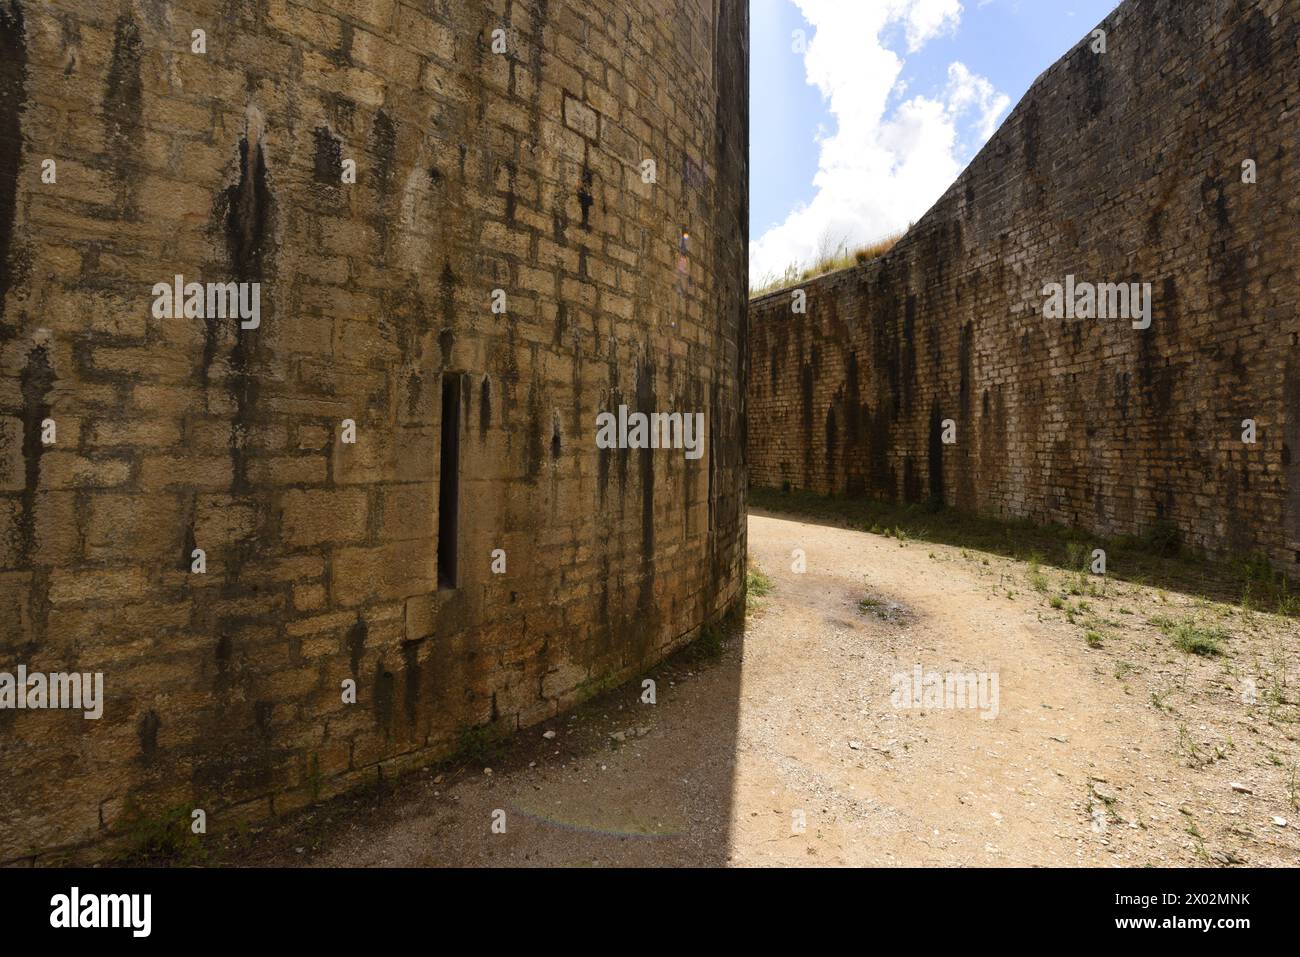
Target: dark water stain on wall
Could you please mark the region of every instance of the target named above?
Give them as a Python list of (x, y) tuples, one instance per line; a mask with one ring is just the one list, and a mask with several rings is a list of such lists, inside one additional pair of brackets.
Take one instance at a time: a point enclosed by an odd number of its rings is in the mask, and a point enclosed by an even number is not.
[[(660, 614), (655, 599), (656, 562), (655, 551), (655, 496), (656, 474), (654, 456), (659, 453), (649, 447), (639, 451), (639, 466), (641, 490), (641, 559), (640, 578), (636, 605), (638, 617), (653, 627), (636, 629), (630, 634), (631, 646), (624, 661), (641, 661), (650, 653), (652, 634), (657, 630)], [(636, 384), (636, 408), (648, 416), (656, 410), (657, 401), (656, 380), (657, 369), (653, 361), (644, 357), (638, 364)]]
[(543, 459), (542, 387), (535, 375), (530, 382), (527, 405), (527, 429), (524, 445), (524, 463), (526, 480), (534, 485), (539, 478)]
[(259, 699), (254, 703), (253, 712), (253, 723), (259, 743), (263, 745), (269, 742), (273, 734), (274, 702), (266, 699)]
[[(1254, 4), (1243, 0), (1237, 0), (1235, 14), (1236, 25), (1231, 33), (1227, 49), (1227, 61), (1234, 80), (1245, 78), (1254, 71), (1270, 69), (1272, 61), (1272, 27), (1269, 17)], [(1294, 43), (1290, 47), (1294, 52)]]
[(382, 656), (375, 664), (373, 712), (377, 726), (386, 735), (391, 734), (396, 696), (396, 680), (394, 674), (387, 669)]
[(903, 328), (903, 339), (901, 344), (900, 371), (902, 390), (902, 411), (905, 416), (912, 412), (916, 385), (916, 355), (915, 332), (917, 309), (917, 296), (909, 293), (905, 301)]
[(1215, 218), (1215, 228), (1219, 230), (1228, 230), (1231, 226), (1228, 208), (1228, 197), (1222, 180), (1218, 175), (1208, 174), (1203, 178), (1200, 188), (1201, 196), (1203, 205), (1213, 209)]
[(138, 26), (131, 14), (123, 14), (116, 19), (113, 52), (106, 80), (103, 113), (106, 125), (105, 146), (109, 167), (117, 185), (119, 215), (125, 220), (135, 220), (138, 216), (135, 193), (137, 154), (141, 140), (142, 103), (141, 60), (143, 46)]
[(26, 102), (27, 55), (23, 11), (17, 0), (0, 3), (0, 343), (14, 335), (5, 321), (5, 306), (8, 293), (15, 277), (12, 264), (16, 218), (16, 203), (23, 142), (21, 121)]
[(351, 675), (359, 678), (361, 662), (365, 650), (365, 646), (368, 635), (368, 626), (363, 618), (359, 617), (349, 630), (346, 640), (349, 655)]
[(30, 352), (20, 375), (20, 386), (22, 397), (22, 452), (24, 463), (24, 483), (20, 501), (17, 550), (20, 565), (30, 561), (35, 544), (35, 512), (41, 472), (41, 458), (46, 448), (42, 440), (42, 424), (51, 414), (51, 398), (55, 376), (46, 348), (39, 345)]
[(581, 175), (582, 183), (577, 195), (581, 208), (581, 227), (585, 230), (590, 231), (590, 211), (593, 204), (593, 173), (589, 166), (584, 162)]
[[(1158, 338), (1167, 334), (1154, 321), (1151, 328), (1133, 332), (1140, 337), (1137, 355), (1137, 379), (1139, 390), (1146, 408), (1144, 414), (1157, 430), (1169, 430), (1168, 421), (1173, 405), (1177, 376), (1177, 370), (1165, 356)], [(1176, 283), (1166, 282), (1163, 287), (1164, 300), (1160, 305), (1162, 314), (1173, 315), (1178, 311), (1178, 297)], [(1157, 306), (1153, 302), (1153, 315)]]
[(1294, 557), (1296, 563), (1300, 563), (1300, 454), (1296, 454), (1300, 447), (1300, 351), (1296, 334), (1291, 335), (1291, 348), (1286, 361), (1283, 379), (1283, 399), (1286, 408), (1293, 411), (1287, 418), (1281, 452), (1281, 460), (1284, 471), (1286, 491), (1285, 507), (1288, 535), (1295, 550)]
[(491, 422), (491, 381), (488, 375), (484, 374), (482, 380), (480, 391), (479, 430), (480, 440), (484, 440), (489, 430)]
[(376, 189), (386, 196), (391, 191), (396, 165), (396, 149), (397, 135), (396, 126), (389, 114), (380, 108), (373, 118), (371, 130), (371, 149), (376, 161), (374, 180)]
[(922, 480), (916, 469), (914, 457), (910, 454), (904, 456), (903, 465), (903, 499), (906, 504), (916, 504), (921, 501), (924, 493)]
[(562, 302), (557, 304), (556, 317), (553, 330), (552, 344), (558, 347), (562, 345), (568, 322), (567, 305)]
[(868, 420), (870, 429), (869, 448), (871, 487), (887, 501), (895, 501), (898, 493), (894, 472), (890, 464), (889, 457), (891, 442), (891, 426), (894, 416), (893, 412), (888, 403), (879, 404), (874, 413), (868, 412)]
[[(240, 179), (223, 192), (219, 200), (219, 213), (224, 229), (227, 256), (233, 280), (243, 283), (261, 283), (266, 276), (272, 237), (273, 199), (268, 180), (268, 173), (261, 141), (244, 136), (239, 143)], [(261, 329), (244, 329), (236, 322), (230, 360), (231, 370), (228, 383), (235, 409), (231, 424), (230, 446), (233, 474), (232, 490), (236, 495), (250, 492), (248, 444), (256, 421), (260, 381), (254, 366)], [(270, 301), (263, 288), (260, 299), (262, 323), (267, 322)], [(208, 317), (208, 339), (213, 339), (217, 334), (213, 324), (231, 321)]]
[(838, 432), (834, 405), (832, 404), (827, 410), (825, 421), (825, 451), (827, 480), (833, 492), (838, 483), (836, 470), (838, 441)]
[(962, 325), (959, 335), (958, 356), (960, 375), (958, 394), (958, 442), (953, 451), (958, 460), (956, 464), (955, 500), (954, 504), (963, 509), (972, 509), (976, 507), (977, 497), (973, 439), (976, 433), (972, 407), (974, 387), (973, 382), (973, 327), (969, 321)]
[(424, 379), (420, 372), (416, 369), (409, 369), (406, 381), (407, 403), (407, 415), (413, 418), (417, 415), (423, 393)]
[(1131, 399), (1130, 395), (1131, 377), (1129, 371), (1120, 371), (1115, 373), (1114, 384), (1114, 394), (1121, 421), (1128, 418)]
[(381, 108), (373, 117), (370, 134), (370, 151), (375, 160), (373, 177), (361, 177), (363, 183), (367, 183), (376, 191), (375, 212), (369, 219), (376, 233), (377, 261), (381, 263), (386, 261), (389, 244), (389, 237), (395, 217), (394, 211), (399, 199), (394, 188), (394, 179), (396, 167), (397, 130), (392, 118)]
[(959, 409), (963, 426), (969, 424), (971, 413), (972, 371), (972, 324), (968, 322), (962, 325), (959, 335), (958, 361), (959, 367)]
[(60, 45), (64, 58), (64, 65), (62, 71), (63, 77), (69, 77), (75, 74), (80, 61), (82, 37), (80, 23), (70, 14), (66, 14), (61, 17), (61, 30)]
[(185, 506), (185, 529), (183, 537), (182, 548), (178, 568), (184, 572), (189, 572), (192, 567), (194, 550), (198, 547), (195, 532), (193, 516), (193, 496), (188, 496), (189, 500)]
[(1037, 100), (1030, 100), (1026, 106), (1022, 126), (1022, 148), (1024, 164), (1030, 173), (1037, 173), (1041, 135), (1041, 118)]
[(328, 127), (322, 126), (316, 128), (313, 132), (315, 146), (313, 175), (314, 181), (318, 184), (333, 187), (340, 186), (343, 172), (342, 151), (342, 142)]
[(404, 695), (403, 699), (405, 716), (409, 725), (414, 726), (417, 722), (419, 709), (420, 687), (420, 667), (418, 657), (419, 648), (425, 639), (415, 639), (402, 642)]
[(443, 328), (450, 329), (455, 327), (455, 298), (459, 280), (453, 270), (449, 261), (444, 261), (444, 265), (439, 278), (440, 303)]
[(1095, 119), (1105, 107), (1105, 98), (1106, 82), (1104, 62), (1111, 53), (1100, 54), (1093, 52), (1090, 38), (1082, 44), (1070, 62), (1071, 67), (1082, 87), (1084, 106), (1089, 119)]
[[(232, 475), (230, 492), (257, 508), (256, 490), (250, 475), (252, 448), (263, 413), (259, 403), (262, 376), (258, 348), (263, 329), (275, 314), (267, 280), (273, 274), (274, 204), (259, 121), (251, 110), (237, 151), (238, 179), (215, 196), (211, 224), (224, 245), (225, 261), (214, 268), (227, 270), (220, 280), (259, 285), (260, 327), (244, 329), (238, 319), (206, 317), (202, 373), (208, 377), (219, 341), (232, 337), (226, 386), (232, 405), (228, 441)], [(271, 724), (259, 724), (256, 670), (244, 667), (244, 653), (237, 654), (236, 638), (242, 646), (253, 640), (255, 618), (238, 615), (218, 619), (215, 625), (220, 633), (216, 651), (215, 698), (198, 717), (203, 738), (209, 743), (190, 772), (192, 784), (205, 799), (221, 801), (221, 795), (272, 784), (277, 751), (270, 743)], [(236, 541), (224, 564), (223, 596), (256, 596), (262, 584), (243, 580), (243, 567), (266, 547), (271, 529), (260, 519), (254, 531)]]
[(937, 402), (931, 407), (928, 450), (929, 490), (929, 503), (935, 507), (941, 507), (945, 502), (945, 481), (943, 456), (944, 446), (942, 439), (942, 413)]
[(531, 95), (528, 102), (529, 132), (530, 149), (535, 150), (540, 143), (541, 100), (544, 41), (545, 32), (549, 18), (549, 0), (532, 0), (532, 4), (530, 20), (535, 34), (529, 53), (529, 64)]
[(800, 403), (802, 434), (802, 443), (804, 451), (804, 466), (803, 483), (805, 487), (812, 487), (814, 480), (812, 465), (814, 418), (814, 369), (812, 363), (806, 360), (801, 365), (800, 394)]
[(158, 743), (158, 733), (161, 728), (161, 719), (155, 710), (150, 709), (141, 716), (137, 730), (140, 746), (142, 762), (147, 765), (152, 763), (157, 753)]
[(514, 225), (516, 220), (518, 167), (514, 162), (506, 161), (504, 165), (507, 172), (507, 186), (505, 206), (506, 219), (507, 225)]
[(215, 665), (215, 676), (214, 685), (219, 694), (228, 694), (233, 685), (236, 671), (234, 657), (234, 644), (229, 634), (220, 634), (213, 651), (213, 658)]
[(862, 420), (862, 409), (860, 373), (856, 351), (850, 351), (845, 372), (845, 411), (847, 440), (850, 445), (855, 446), (859, 445), (863, 439)]
[[(654, 449), (644, 448), (640, 450), (639, 464), (642, 494), (642, 541), (641, 545), (643, 561), (648, 564), (652, 563), (655, 537), (654, 518), (654, 498), (655, 486)], [(655, 365), (648, 358), (639, 365), (636, 386), (636, 408), (648, 416), (656, 410)]]

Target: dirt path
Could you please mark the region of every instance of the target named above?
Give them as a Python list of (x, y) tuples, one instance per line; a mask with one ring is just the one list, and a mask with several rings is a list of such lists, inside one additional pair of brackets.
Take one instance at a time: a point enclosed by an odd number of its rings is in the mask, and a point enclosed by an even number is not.
[[(641, 704), (638, 683), (574, 714), (524, 732), (491, 765), (405, 782), (378, 807), (369, 799), (335, 804), (265, 835), (246, 863), (349, 865), (708, 865), (1288, 865), (1300, 864), (1296, 782), (1298, 720), (1295, 622), (1109, 581), (1070, 598), (1079, 576), (1039, 571), (1012, 560), (754, 513), (749, 522), (750, 559), (773, 579), (774, 589), (718, 658), (694, 665), (680, 659), (656, 671), (657, 704)], [(894, 708), (892, 675), (925, 672), (997, 675), (996, 708)], [(1232, 634), (1227, 656), (1206, 659), (1177, 650), (1152, 619), (1214, 620)], [(1105, 634), (1099, 647), (1089, 647), (1080, 615)], [(795, 548), (806, 556), (806, 572), (792, 571)], [(495, 811), (504, 812), (505, 834), (491, 831)]]

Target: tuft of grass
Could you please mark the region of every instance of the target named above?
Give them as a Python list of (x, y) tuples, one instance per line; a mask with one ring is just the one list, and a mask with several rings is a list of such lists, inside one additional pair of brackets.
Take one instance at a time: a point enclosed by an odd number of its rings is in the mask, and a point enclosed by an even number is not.
[(1097, 649), (1103, 646), (1103, 636), (1098, 632), (1089, 628), (1085, 634), (1085, 640), (1089, 648)]
[(1230, 636), (1222, 628), (1198, 625), (1191, 622), (1183, 622), (1174, 627), (1172, 635), (1175, 646), (1185, 652), (1206, 657), (1214, 657), (1226, 654), (1223, 642)]
[(193, 834), (191, 808), (182, 804), (172, 805), (155, 812), (146, 811), (135, 802), (134, 798), (128, 797), (124, 811), (122, 827), (126, 846), (120, 862), (128, 865), (141, 866), (155, 866), (161, 864), (193, 865), (203, 862), (207, 856), (206, 849), (201, 845), (199, 835)]
[(857, 606), (859, 612), (864, 615), (871, 614), (878, 614), (885, 604), (882, 600), (868, 596), (858, 601)]
[(1087, 556), (1088, 554), (1084, 545), (1079, 542), (1072, 541), (1066, 543), (1066, 566), (1073, 569), (1088, 568)]
[(774, 588), (773, 580), (760, 569), (752, 565), (747, 569), (746, 582), (746, 588), (747, 594), (757, 598), (766, 597)]
[(719, 657), (725, 648), (724, 633), (722, 629), (714, 624), (706, 624), (700, 630), (699, 635), (691, 645), (691, 656), (693, 660), (701, 661)]
[(1163, 616), (1158, 616), (1149, 620), (1149, 624), (1154, 625), (1173, 640), (1174, 646), (1187, 653), (1205, 657), (1216, 657), (1227, 654), (1223, 643), (1231, 637), (1226, 630), (1218, 626), (1204, 625), (1188, 620), (1177, 622)]
[(1030, 558), (1028, 575), (1030, 583), (1034, 590), (1040, 593), (1045, 593), (1048, 589), (1048, 581), (1041, 569), (1042, 557), (1035, 552)]
[(761, 599), (769, 594), (773, 590), (774, 586), (772, 579), (756, 566), (750, 565), (747, 570), (746, 575), (745, 610), (747, 614), (755, 611), (759, 606)]
[(1280, 615), (1300, 618), (1300, 593), (1292, 590), (1293, 586), (1285, 575), (1274, 569), (1266, 555), (1256, 553), (1239, 560), (1237, 564), (1238, 573), (1242, 581), (1241, 605), (1246, 608), (1273, 609)]
[(499, 730), (488, 724), (473, 726), (462, 726), (457, 733), (457, 744), (451, 760), (467, 762), (473, 764), (482, 764), (490, 760), (496, 753), (501, 743)]

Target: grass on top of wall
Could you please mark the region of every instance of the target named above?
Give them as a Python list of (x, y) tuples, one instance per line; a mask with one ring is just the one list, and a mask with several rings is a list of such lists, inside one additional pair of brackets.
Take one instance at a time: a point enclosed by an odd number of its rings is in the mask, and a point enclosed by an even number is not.
[(891, 250), (905, 233), (899, 232), (850, 251), (844, 243), (830, 249), (823, 247), (810, 266), (801, 269), (799, 263), (792, 263), (780, 274), (770, 273), (759, 280), (750, 290), (750, 299), (757, 298), (780, 289), (827, 274), (862, 264), (879, 257)]

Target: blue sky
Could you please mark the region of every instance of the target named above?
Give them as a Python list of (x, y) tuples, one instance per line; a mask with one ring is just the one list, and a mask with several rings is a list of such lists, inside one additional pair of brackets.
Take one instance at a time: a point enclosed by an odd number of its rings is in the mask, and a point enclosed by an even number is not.
[[(808, 263), (820, 250), (844, 244), (852, 247), (906, 228), (942, 194), (1041, 72), (1078, 43), (1118, 4), (1118, 0), (750, 0), (751, 46), (751, 283), (757, 285), (795, 263)], [(801, 29), (807, 51), (793, 49)]]

